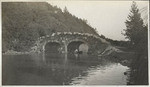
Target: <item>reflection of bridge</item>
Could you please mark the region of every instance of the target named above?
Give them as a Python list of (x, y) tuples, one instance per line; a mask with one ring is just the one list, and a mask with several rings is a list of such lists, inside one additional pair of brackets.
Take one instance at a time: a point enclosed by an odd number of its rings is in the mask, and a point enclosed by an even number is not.
[[(36, 46), (34, 48), (35, 51), (40, 52), (45, 52), (45, 50), (49, 47), (50, 47), (49, 49), (55, 50), (62, 53), (74, 52), (77, 48), (80, 51), (91, 53), (92, 51), (92, 53), (97, 52), (101, 52), (107, 47), (109, 43), (103, 39), (97, 36), (90, 34), (86, 33), (82, 33), (74, 32), (75, 33), (67, 32), (59, 32), (55, 33), (51, 34), (53, 35), (49, 35), (41, 37), (40, 37), (36, 43)], [(52, 48), (49, 46), (53, 46), (54, 44), (56, 47), (57, 48)]]

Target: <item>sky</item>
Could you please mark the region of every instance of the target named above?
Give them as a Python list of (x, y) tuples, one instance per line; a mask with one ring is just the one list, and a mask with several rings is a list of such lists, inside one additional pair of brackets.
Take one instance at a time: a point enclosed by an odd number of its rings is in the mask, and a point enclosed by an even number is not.
[[(67, 7), (68, 11), (73, 15), (74, 15), (79, 18), (84, 19), (86, 19), (90, 25), (94, 28), (96, 28), (98, 32), (101, 36), (102, 33), (105, 37), (115, 40), (125, 40), (125, 36), (124, 36), (120, 33), (124, 31), (122, 30), (126, 28), (125, 23), (125, 22), (130, 11), (129, 11), (131, 7), (132, 1), (70, 1), (66, 0), (68, 1), (48, 1), (50, 4), (58, 7), (62, 9), (64, 9), (64, 7)], [(139, 8), (140, 9), (146, 6), (148, 7), (148, 1), (136, 1)]]

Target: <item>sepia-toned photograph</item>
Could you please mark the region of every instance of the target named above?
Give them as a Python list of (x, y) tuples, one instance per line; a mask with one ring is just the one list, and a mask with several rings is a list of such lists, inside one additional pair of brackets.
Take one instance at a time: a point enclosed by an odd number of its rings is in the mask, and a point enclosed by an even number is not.
[(149, 23), (149, 0), (122, 0), (124, 1), (114, 0), (92, 0), (47, 0), (37, 0), (29, 0), (19, 1), (12, 0), (8, 1), (1, 1), (1, 29), (2, 35), (1, 46), (1, 66), (1, 80), (2, 86), (71, 86), (138, 86), (140, 85), (145, 86), (149, 86), (149, 70), (148, 55)]

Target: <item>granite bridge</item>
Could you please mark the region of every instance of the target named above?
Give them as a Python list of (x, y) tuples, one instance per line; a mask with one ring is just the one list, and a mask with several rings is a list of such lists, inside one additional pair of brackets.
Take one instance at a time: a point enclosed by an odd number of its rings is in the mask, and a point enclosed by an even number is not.
[(47, 50), (52, 50), (49, 52), (65, 53), (72, 53), (76, 50), (86, 53), (100, 53), (104, 51), (108, 45), (109, 43), (105, 40), (95, 35), (87, 33), (83, 33), (73, 32), (74, 33), (68, 32), (56, 32), (58, 33), (54, 33), (50, 35), (40, 37), (36, 42), (35, 45), (32, 49), (37, 52), (39, 53), (43, 52), (47, 52)]

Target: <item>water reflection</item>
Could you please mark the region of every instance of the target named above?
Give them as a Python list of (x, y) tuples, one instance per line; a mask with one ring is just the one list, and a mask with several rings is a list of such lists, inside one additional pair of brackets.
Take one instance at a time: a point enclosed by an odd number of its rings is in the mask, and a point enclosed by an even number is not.
[(16, 84), (14, 85), (20, 84), (25, 85), (23, 84), (36, 85), (38, 84), (43, 85), (88, 85), (93, 85), (91, 84), (98, 85), (102, 85), (117, 84), (122, 85), (126, 84), (126, 78), (123, 74), (123, 72), (127, 70), (128, 68), (119, 64), (106, 59), (100, 58), (95, 57), (97, 56), (92, 56), (85, 54), (62, 54), (50, 53), (48, 54), (42, 54), (36, 55), (38, 54), (28, 55), (21, 55), (9, 56), (3, 55), (3, 61), (2, 59), (3, 65), (3, 84)]

